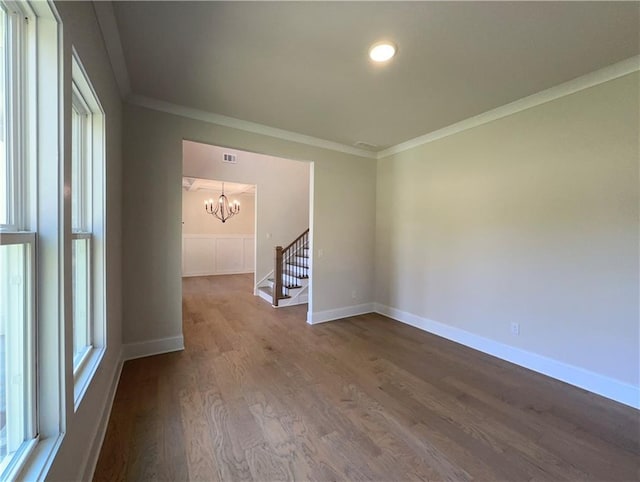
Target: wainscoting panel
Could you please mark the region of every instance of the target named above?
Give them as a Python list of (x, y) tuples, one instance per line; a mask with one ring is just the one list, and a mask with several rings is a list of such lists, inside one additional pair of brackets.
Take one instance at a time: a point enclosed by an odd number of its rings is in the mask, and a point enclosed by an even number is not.
[(183, 275), (196, 276), (201, 275), (214, 274), (215, 266), (215, 249), (211, 249), (215, 246), (215, 240), (208, 238), (194, 238), (185, 236), (183, 239)]
[(215, 251), (216, 257), (216, 272), (221, 273), (236, 273), (242, 271), (244, 265), (243, 261), (244, 243), (242, 239), (226, 238), (220, 238), (216, 240), (216, 247)]
[(208, 234), (183, 234), (182, 256), (182, 276), (201, 276), (223, 274), (249, 273), (254, 271), (255, 247), (255, 240), (254, 235), (230, 235)]

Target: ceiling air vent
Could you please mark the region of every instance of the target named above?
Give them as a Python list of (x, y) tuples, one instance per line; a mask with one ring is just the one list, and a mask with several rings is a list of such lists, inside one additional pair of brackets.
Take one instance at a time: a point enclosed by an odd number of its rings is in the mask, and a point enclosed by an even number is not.
[(376, 151), (378, 148), (378, 146), (373, 144), (368, 143), (363, 141), (358, 141), (354, 143), (355, 147), (363, 149), (372, 151)]
[(232, 163), (237, 163), (237, 156), (234, 154), (228, 153), (224, 153), (223, 156), (223, 162)]

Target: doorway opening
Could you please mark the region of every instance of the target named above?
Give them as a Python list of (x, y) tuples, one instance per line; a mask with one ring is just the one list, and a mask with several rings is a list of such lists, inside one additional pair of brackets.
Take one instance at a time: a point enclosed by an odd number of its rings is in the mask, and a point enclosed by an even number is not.
[[(182, 182), (182, 277), (188, 277), (255, 273), (255, 236), (256, 218), (255, 214), (256, 194), (256, 185), (226, 182), (219, 180), (190, 177), (184, 176)], [(239, 207), (239, 212), (223, 222), (207, 211), (206, 204), (220, 205), (219, 200), (223, 194), (223, 189), (228, 202)]]
[[(313, 224), (313, 162), (294, 160), (184, 140), (183, 145), (183, 276), (204, 276), (246, 273), (252, 272), (249, 265), (253, 261), (253, 294), (278, 307), (303, 304), (307, 306), (307, 317), (311, 313), (313, 266), (312, 262)], [(305, 278), (298, 289), (282, 289), (288, 299), (280, 303), (271, 303), (271, 299), (263, 294), (274, 285), (274, 277), (278, 272), (275, 261), (276, 247), (287, 247), (305, 233), (305, 246), (297, 254), (304, 253), (304, 261), (296, 259), (297, 269), (295, 273)], [(215, 204), (221, 194), (222, 182), (229, 201), (240, 201), (240, 212), (224, 223), (205, 212), (205, 201), (211, 200)], [(230, 227), (234, 222), (245, 227), (244, 232), (232, 233), (238, 237), (243, 234), (242, 240), (216, 240), (216, 249), (212, 251), (211, 241), (205, 241), (228, 223)], [(253, 194), (253, 230), (248, 229), (248, 219), (241, 220)], [(205, 231), (193, 232), (195, 213), (209, 223)], [(235, 197), (231, 190), (236, 190), (244, 199)], [(287, 277), (284, 282), (292, 285), (292, 277)], [(253, 257), (248, 253), (253, 246)], [(218, 223), (217, 227), (212, 227), (210, 223)], [(302, 313), (299, 306), (295, 311)]]

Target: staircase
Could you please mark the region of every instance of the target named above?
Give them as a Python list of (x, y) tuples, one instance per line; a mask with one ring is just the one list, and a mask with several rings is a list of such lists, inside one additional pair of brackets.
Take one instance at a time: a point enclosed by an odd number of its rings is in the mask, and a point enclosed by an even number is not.
[(275, 307), (291, 306), (308, 302), (309, 267), (309, 256), (308, 237), (309, 231), (308, 229), (285, 248), (279, 246), (275, 247), (274, 266), (272, 276), (259, 286), (257, 292), (260, 297), (269, 302)]

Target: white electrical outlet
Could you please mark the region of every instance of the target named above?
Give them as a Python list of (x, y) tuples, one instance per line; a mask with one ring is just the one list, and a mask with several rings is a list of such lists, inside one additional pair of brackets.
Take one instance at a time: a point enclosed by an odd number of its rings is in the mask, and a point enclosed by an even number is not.
[(227, 153), (223, 153), (223, 162), (232, 163), (237, 163), (237, 157), (235, 154)]
[(356, 290), (353, 290), (352, 293), (352, 299), (354, 299), (355, 300), (357, 296), (357, 294)]
[(517, 336), (520, 334), (520, 327), (519, 323), (516, 322), (512, 322), (511, 325), (511, 334)]

